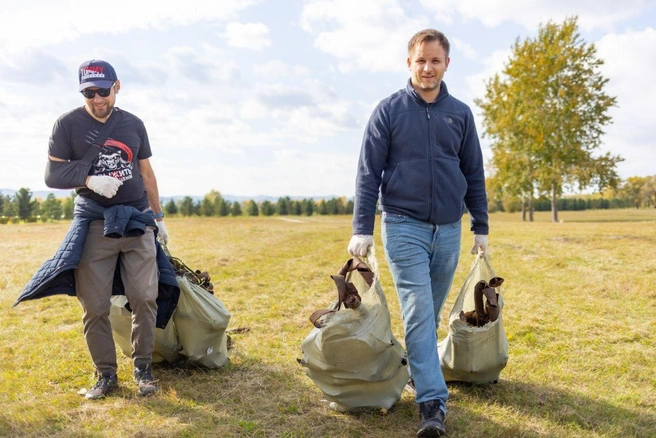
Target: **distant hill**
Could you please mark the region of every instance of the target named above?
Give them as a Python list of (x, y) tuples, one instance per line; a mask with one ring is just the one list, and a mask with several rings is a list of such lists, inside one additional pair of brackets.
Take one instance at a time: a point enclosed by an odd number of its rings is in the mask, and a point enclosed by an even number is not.
[[(235, 202), (236, 201), (241, 203), (252, 199), (253, 200), (259, 203), (267, 200), (271, 202), (277, 202), (280, 197), (278, 196), (258, 195), (253, 197), (222, 194), (223, 198), (231, 202)], [(46, 199), (49, 194), (53, 193), (56, 198), (66, 198), (70, 196), (73, 190), (51, 190), (47, 191), (32, 191), (32, 199)], [(313, 199), (316, 201), (338, 198), (341, 196), (335, 195), (331, 195), (327, 196), (290, 196), (291, 200)], [(186, 197), (186, 195), (178, 195), (174, 196), (160, 196), (161, 203), (166, 203), (172, 199), (176, 202)], [(14, 196), (17, 190), (9, 189), (0, 189), (0, 194), (7, 196)], [(190, 196), (195, 202), (203, 199), (205, 196)]]

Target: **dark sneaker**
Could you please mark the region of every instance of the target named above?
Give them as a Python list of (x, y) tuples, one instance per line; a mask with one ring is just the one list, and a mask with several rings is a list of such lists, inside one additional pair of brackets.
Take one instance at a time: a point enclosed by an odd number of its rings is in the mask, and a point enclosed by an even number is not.
[(443, 424), (444, 422), (444, 413), (440, 408), (440, 402), (437, 400), (430, 400), (432, 401), (424, 402), (419, 404), (420, 424), (416, 437), (438, 437), (445, 436), (446, 432)]
[(118, 388), (118, 382), (117, 375), (112, 373), (105, 372), (99, 376), (98, 380), (94, 386), (84, 394), (85, 398), (93, 400), (103, 398), (107, 395), (114, 390)]
[(157, 392), (159, 388), (158, 380), (155, 380), (152, 375), (152, 368), (151, 364), (145, 364), (136, 366), (134, 372), (134, 379), (138, 387), (138, 395), (143, 396), (148, 396), (153, 394)]

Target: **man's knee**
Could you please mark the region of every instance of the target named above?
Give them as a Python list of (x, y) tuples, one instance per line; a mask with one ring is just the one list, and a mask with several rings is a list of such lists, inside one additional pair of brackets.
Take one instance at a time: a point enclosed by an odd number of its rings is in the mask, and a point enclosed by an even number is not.
[(97, 301), (84, 300), (80, 300), (82, 306), (84, 310), (84, 321), (92, 321), (104, 318), (109, 318), (111, 303), (108, 299), (106, 303)]

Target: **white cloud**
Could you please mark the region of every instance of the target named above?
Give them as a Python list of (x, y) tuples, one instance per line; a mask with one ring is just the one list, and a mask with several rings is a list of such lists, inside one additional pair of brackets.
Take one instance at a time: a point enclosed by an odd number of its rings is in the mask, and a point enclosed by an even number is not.
[(476, 98), (484, 97), (486, 90), (485, 82), (489, 80), (496, 74), (501, 74), (512, 53), (511, 49), (496, 50), (491, 54), (482, 60), (482, 70), (474, 74), (466, 76), (465, 81), (467, 86), (467, 90), (462, 97), (463, 100), (471, 102)]
[(262, 23), (247, 23), (231, 22), (226, 27), (225, 37), (226, 37), (229, 46), (240, 48), (245, 48), (258, 51), (271, 45), (271, 41), (269, 35), (269, 28)]
[(307, 90), (294, 86), (287, 86), (279, 84), (273, 84), (265, 87), (261, 87), (257, 93), (258, 98), (271, 112), (277, 109), (290, 110), (307, 106), (313, 106), (314, 102), (313, 95)]
[(489, 140), (482, 137), (485, 130), (481, 110), (474, 103), (474, 99), (484, 97), (486, 92), (486, 81), (490, 80), (495, 74), (501, 74), (512, 52), (511, 49), (497, 50), (482, 60), (483, 69), (475, 74), (466, 76), (465, 81), (466, 85), (466, 89), (461, 97), (464, 102), (471, 102), (470, 106), (473, 113), (485, 160), (487, 163), (492, 157)]
[(198, 0), (182, 5), (178, 2), (164, 2), (156, 0), (115, 0), (105, 5), (95, 5), (89, 10), (89, 1), (77, 0), (64, 0), (53, 2), (46, 2), (38, 0), (17, 1), (3, 2), (0, 20), (0, 51), (8, 51), (19, 52), (27, 47), (42, 47), (76, 39), (84, 35), (122, 33), (135, 29), (154, 29), (163, 30), (176, 26), (187, 26), (195, 23), (217, 21), (228, 21), (236, 18), (238, 12), (263, 0), (223, 0), (219, 2), (211, 0)]
[(359, 70), (374, 72), (387, 72), (402, 71), (406, 69), (405, 61), (407, 57), (407, 40), (419, 29), (426, 27), (429, 20), (425, 18), (415, 19), (408, 18), (396, 0), (362, 0), (355, 2), (351, 0), (314, 0), (304, 4), (301, 19), (301, 27), (315, 36), (315, 47), (340, 59), (338, 69), (343, 73)]
[(238, 80), (240, 75), (238, 65), (230, 58), (225, 56), (222, 51), (208, 45), (204, 45), (201, 51), (191, 47), (173, 47), (168, 50), (166, 57), (176, 73), (186, 79), (208, 85), (218, 82), (229, 82)]
[(466, 58), (473, 60), (478, 60), (479, 56), (477, 52), (472, 45), (454, 37), (449, 39), (450, 44), (461, 54)]
[(623, 177), (638, 175), (655, 175), (652, 158), (656, 152), (653, 132), (654, 122), (654, 111), (653, 106), (656, 101), (656, 89), (653, 85), (653, 81), (656, 76), (656, 30), (649, 27), (641, 31), (628, 31), (622, 34), (608, 34), (597, 42), (598, 56), (606, 61), (600, 71), (609, 80), (606, 88), (609, 95), (617, 96), (618, 107), (610, 111), (614, 123), (608, 127), (604, 141), (606, 150), (612, 150), (612, 154), (621, 154), (626, 160), (619, 165)]
[[(267, 162), (252, 162), (245, 166), (238, 166), (227, 164), (219, 157), (209, 157), (205, 160), (198, 162), (194, 168), (182, 167), (176, 173), (176, 181), (158, 179), (158, 183), (161, 187), (160, 193), (194, 195), (204, 195), (212, 189), (218, 190), (225, 194), (229, 194), (254, 197), (260, 195), (291, 196), (352, 196), (354, 191), (355, 169), (357, 162), (357, 154), (340, 156), (330, 152), (308, 152), (290, 148), (274, 153)], [(170, 172), (162, 163), (152, 162), (156, 172)]]
[(505, 22), (513, 22), (521, 25), (530, 30), (536, 29), (539, 24), (549, 21), (562, 22), (566, 17), (579, 16), (578, 24), (584, 29), (589, 30), (597, 28), (610, 29), (619, 22), (638, 16), (649, 4), (647, 0), (624, 0), (621, 4), (614, 0), (596, 0), (592, 2), (588, 0), (497, 0), (493, 1), (485, 0), (444, 0), (437, 2), (433, 0), (419, 0), (426, 10), (432, 12), (438, 21), (452, 23), (461, 17), (464, 21), (473, 20), (479, 21), (487, 27), (496, 27)]
[(311, 71), (308, 67), (298, 64), (290, 65), (278, 60), (273, 60), (262, 64), (258, 64), (257, 67), (268, 79), (279, 79), (283, 78), (288, 79), (291, 77), (296, 78), (307, 76)]
[(45, 85), (52, 82), (58, 78), (64, 77), (69, 73), (65, 65), (57, 59), (41, 50), (31, 48), (23, 51), (10, 59), (4, 59), (4, 62), (0, 62), (0, 77), (8, 81), (29, 83), (35, 85)]

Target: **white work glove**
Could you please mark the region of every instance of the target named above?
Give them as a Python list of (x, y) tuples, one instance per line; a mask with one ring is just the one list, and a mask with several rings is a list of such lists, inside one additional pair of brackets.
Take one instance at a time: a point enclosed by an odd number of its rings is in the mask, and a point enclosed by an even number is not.
[(96, 175), (94, 176), (90, 176), (87, 181), (87, 187), (94, 191), (96, 193), (107, 198), (112, 198), (117, 192), (119, 188), (123, 183), (116, 178), (109, 176), (104, 175), (100, 176)]
[(162, 245), (167, 245), (168, 241), (168, 233), (163, 219), (159, 221), (155, 221), (158, 228), (158, 239)]
[(367, 254), (369, 247), (373, 246), (373, 235), (365, 235), (357, 234), (352, 236), (348, 246), (348, 253), (354, 256), (365, 257)]
[(488, 236), (486, 235), (481, 235), (475, 234), (474, 237), (474, 244), (471, 251), (471, 254), (477, 254), (477, 253), (480, 248), (481, 251), (481, 257), (485, 256), (486, 250), (487, 252)]

